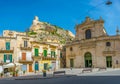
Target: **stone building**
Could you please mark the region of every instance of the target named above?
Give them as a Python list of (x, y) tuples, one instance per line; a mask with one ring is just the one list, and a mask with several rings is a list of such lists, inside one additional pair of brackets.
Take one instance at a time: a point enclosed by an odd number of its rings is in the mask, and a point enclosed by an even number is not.
[(104, 21), (100, 16), (100, 19), (96, 20), (91, 19), (88, 17), (86, 17), (85, 21), (80, 24), (76, 25), (76, 35), (74, 40), (66, 43), (66, 66), (69, 67), (73, 67), (77, 68), (84, 67), (100, 67), (115, 68), (120, 67), (120, 45), (119, 47), (120, 41), (120, 35), (118, 33), (119, 31), (117, 30), (117, 35), (111, 36), (107, 35), (107, 34), (104, 27)]
[(56, 42), (58, 41), (51, 42), (53, 41), (48, 40), (40, 42), (41, 41), (35, 40), (37, 39), (33, 36), (29, 36), (22, 34), (24, 35), (17, 33), (16, 35), (16, 32), (7, 30), (5, 32), (5, 29), (2, 37), (0, 37), (1, 44), (0, 42), (0, 58), (1, 66), (3, 62), (3, 66), (4, 65), (11, 63), (17, 62), (15, 63), (20, 63), (22, 64), (21, 69), (21, 71), (32, 72), (41, 71), (45, 69), (46, 70), (50, 69), (52, 70), (59, 69), (60, 67), (60, 51), (61, 47), (58, 45), (60, 44)]
[[(62, 46), (65, 45), (60, 43), (66, 42), (65, 41), (67, 38), (72, 39), (74, 38), (74, 35), (69, 31), (66, 32), (66, 30), (58, 28), (52, 25), (48, 24), (44, 22), (40, 22), (38, 17), (36, 15), (33, 21), (33, 22), (28, 31), (24, 32), (19, 32), (7, 30), (3, 30), (3, 34), (0, 38), (0, 70), (1, 72), (2, 65), (6, 65), (12, 63), (22, 63), (20, 71), (31, 72), (38, 72), (44, 70), (54, 70), (59, 69), (61, 64), (60, 61), (61, 61), (60, 58)], [(60, 32), (64, 32), (65, 36), (64, 38)], [(60, 30), (62, 30), (58, 32), (60, 33), (59, 34), (55, 31)]]

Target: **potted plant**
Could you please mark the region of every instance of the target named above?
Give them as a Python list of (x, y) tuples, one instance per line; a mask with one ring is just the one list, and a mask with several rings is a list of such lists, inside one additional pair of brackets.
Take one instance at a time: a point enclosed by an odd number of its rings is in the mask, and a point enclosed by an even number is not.
[(18, 74), (19, 70), (16, 70), (16, 76), (18, 76)]
[(13, 72), (10, 72), (10, 75), (13, 76)]
[(0, 74), (2, 79), (3, 76), (3, 73)]
[(25, 70), (24, 69), (23, 74), (25, 74)]
[(13, 70), (13, 77), (15, 77), (15, 72)]

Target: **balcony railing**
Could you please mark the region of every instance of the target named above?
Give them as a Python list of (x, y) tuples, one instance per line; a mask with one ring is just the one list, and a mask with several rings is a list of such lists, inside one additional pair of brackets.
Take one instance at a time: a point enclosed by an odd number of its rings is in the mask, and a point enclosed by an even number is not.
[(22, 45), (20, 45), (20, 49), (23, 50), (27, 50), (31, 51), (32, 49), (33, 48), (29, 46), (25, 47)]
[(27, 59), (23, 60), (21, 57), (19, 60), (19, 63), (33, 63), (33, 60), (31, 59)]
[(0, 53), (13, 53), (14, 51), (14, 47), (10, 48), (9, 50), (5, 48), (0, 48)]
[(56, 57), (52, 57), (48, 56), (44, 57), (46, 56), (32, 56), (32, 57), (35, 61), (35, 59), (39, 60), (37, 59), (42, 60), (56, 60)]

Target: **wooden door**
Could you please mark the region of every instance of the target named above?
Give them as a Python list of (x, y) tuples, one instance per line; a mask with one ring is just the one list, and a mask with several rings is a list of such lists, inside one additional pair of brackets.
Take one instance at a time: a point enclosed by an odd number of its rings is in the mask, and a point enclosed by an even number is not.
[(106, 59), (106, 66), (109, 68), (113, 67), (112, 66), (112, 56), (107, 56)]
[(26, 60), (26, 53), (22, 53), (22, 60)]
[(32, 72), (32, 64), (29, 64), (29, 72)]
[(70, 59), (70, 67), (72, 67), (73, 69), (74, 65), (74, 60), (72, 59)]
[(47, 70), (48, 63), (44, 63), (44, 70)]

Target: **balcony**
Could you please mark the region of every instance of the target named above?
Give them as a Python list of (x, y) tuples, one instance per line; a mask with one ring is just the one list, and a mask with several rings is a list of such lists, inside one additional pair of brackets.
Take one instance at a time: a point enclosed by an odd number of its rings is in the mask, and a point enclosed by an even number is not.
[(56, 60), (56, 57), (46, 57), (42, 56), (42, 60)]
[(25, 47), (22, 45), (20, 45), (20, 49), (22, 50), (26, 50), (31, 51), (32, 49), (33, 48), (29, 46)]
[(33, 60), (37, 59), (41, 59), (41, 56), (32, 56), (32, 59), (35, 59)]
[(30, 63), (28, 64), (33, 63), (33, 60), (32, 59), (28, 59), (24, 60), (22, 59), (17, 60), (20, 62), (18, 63)]
[(47, 57), (41, 56), (33, 56), (32, 58), (35, 60), (56, 60), (56, 57), (52, 57), (48, 56)]
[(10, 50), (6, 50), (6, 48), (0, 48), (0, 53), (13, 53), (14, 51), (14, 47), (10, 48)]

